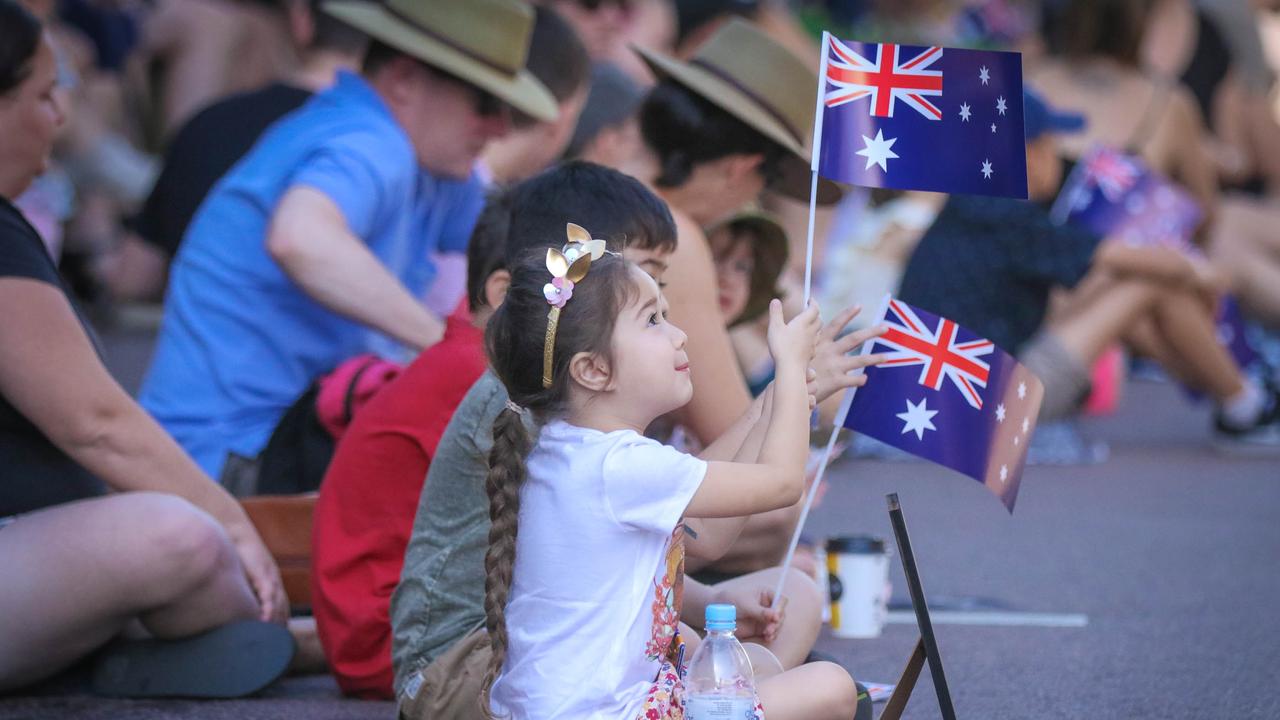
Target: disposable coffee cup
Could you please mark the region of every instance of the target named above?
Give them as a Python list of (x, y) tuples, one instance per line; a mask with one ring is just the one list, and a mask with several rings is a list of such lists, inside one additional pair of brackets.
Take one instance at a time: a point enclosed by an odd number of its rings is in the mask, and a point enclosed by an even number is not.
[(891, 589), (888, 574), (888, 556), (883, 538), (861, 535), (828, 539), (826, 546), (826, 556), (830, 597), (830, 626), (833, 635), (843, 638), (871, 638), (880, 636), (887, 613), (887, 604)]

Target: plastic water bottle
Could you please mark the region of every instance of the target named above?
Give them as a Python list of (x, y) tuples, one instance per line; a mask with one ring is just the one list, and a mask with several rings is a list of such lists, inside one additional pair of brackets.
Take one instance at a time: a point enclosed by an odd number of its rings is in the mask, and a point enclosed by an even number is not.
[(686, 693), (685, 720), (746, 720), (754, 717), (755, 698), (753, 670), (746, 652), (734, 635), (736, 627), (736, 607), (729, 604), (713, 604), (706, 607), (706, 636), (692, 657), (684, 681)]

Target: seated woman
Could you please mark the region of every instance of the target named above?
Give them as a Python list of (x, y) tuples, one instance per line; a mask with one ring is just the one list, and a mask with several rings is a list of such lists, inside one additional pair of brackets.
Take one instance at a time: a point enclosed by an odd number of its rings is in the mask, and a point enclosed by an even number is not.
[(1280, 244), (1273, 230), (1280, 216), (1274, 207), (1252, 201), (1223, 201), (1219, 191), (1219, 169), (1212, 154), (1201, 111), (1192, 92), (1180, 84), (1143, 70), (1141, 61), (1150, 3), (1145, 0), (1070, 0), (1048, 16), (1048, 44), (1053, 57), (1027, 73), (1049, 100), (1063, 107), (1079, 108), (1089, 121), (1083, 133), (1063, 139), (1062, 150), (1066, 157), (1076, 160), (1095, 144), (1107, 145), (1141, 157), (1149, 166), (1184, 186), (1200, 204), (1207, 217), (1203, 230), (1205, 249), (1216, 267), (1228, 277), (1230, 288), (1245, 310), (1265, 324), (1280, 327)]
[[(153, 639), (113, 644), (97, 663), (94, 688), (106, 694), (229, 697), (255, 692), (284, 672), (294, 645), (282, 624), (288, 609), (277, 567), (238, 504), (207, 477), (108, 375), (88, 325), (72, 304), (41, 239), (11, 203), (44, 169), (55, 134), (65, 118), (54, 97), (55, 59), (40, 23), (14, 0), (0, 0), (0, 306), (9, 310), (0, 315), (0, 507), (0, 572), (7, 580), (0, 589), (0, 693), (18, 690), (58, 673), (125, 632), (144, 632)], [(226, 674), (205, 672), (214, 663), (231, 668)]]
[[(1257, 12), (1257, 3), (1203, 4), (1185, 0), (1156, 0), (1149, 15), (1142, 48), (1143, 65), (1164, 77), (1175, 78), (1192, 93), (1209, 134), (1210, 150), (1224, 189), (1255, 195), (1269, 194), (1274, 198), (1280, 190), (1280, 131), (1271, 103), (1269, 78), (1251, 77), (1242, 45), (1232, 42), (1232, 12), (1238, 12), (1247, 23), (1248, 16)], [(1258, 29), (1254, 24), (1251, 28), (1256, 40)]]

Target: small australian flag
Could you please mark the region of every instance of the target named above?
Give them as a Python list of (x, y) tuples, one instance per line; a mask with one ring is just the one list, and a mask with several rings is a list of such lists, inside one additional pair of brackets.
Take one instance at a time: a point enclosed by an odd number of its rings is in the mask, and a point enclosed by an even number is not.
[(889, 301), (880, 323), (889, 329), (875, 341), (869, 351), (886, 355), (884, 363), (866, 369), (867, 383), (855, 393), (843, 426), (960, 472), (980, 482), (998, 497), (1012, 514), (1028, 449), (1043, 396), (1043, 386), (1038, 378), (1006, 352), (950, 321), (895, 299)]
[(1184, 251), (1193, 251), (1193, 235), (1203, 216), (1202, 209), (1187, 192), (1148, 168), (1140, 159), (1103, 146), (1097, 146), (1090, 150), (1076, 165), (1064, 184), (1051, 212), (1051, 217), (1059, 224), (1068, 223), (1086, 228), (1097, 235), (1136, 246), (1165, 245)]
[[(1203, 218), (1203, 211), (1191, 195), (1176, 184), (1152, 170), (1140, 159), (1104, 146), (1095, 146), (1081, 159), (1067, 179), (1051, 211), (1051, 217), (1059, 224), (1068, 223), (1083, 227), (1110, 240), (1134, 246), (1166, 246), (1194, 256), (1204, 257), (1194, 242), (1194, 234)], [(1243, 315), (1235, 299), (1227, 294), (1219, 304), (1215, 324), (1219, 341), (1242, 369), (1249, 369), (1262, 360), (1261, 355), (1253, 343)]]
[(819, 94), (822, 104), (816, 136), (820, 143), (815, 156), (814, 170), (831, 180), (872, 187), (1026, 198), (1027, 188), (1021, 57), (1019, 53), (842, 41), (824, 33), (825, 54)]

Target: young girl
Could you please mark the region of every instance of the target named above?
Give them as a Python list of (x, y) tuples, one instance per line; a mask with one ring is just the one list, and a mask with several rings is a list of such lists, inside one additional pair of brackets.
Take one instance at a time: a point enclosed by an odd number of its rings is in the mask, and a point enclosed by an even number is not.
[[(786, 324), (777, 301), (770, 306), (769, 343), (777, 363), (777, 378), (758, 421), (743, 440), (736, 462), (706, 462), (643, 437), (642, 431), (654, 419), (687, 403), (692, 394), (684, 332), (666, 322), (666, 305), (654, 280), (571, 224), (569, 245), (516, 268), (504, 303), (488, 324), (485, 341), (491, 365), (509, 391), (511, 402), (496, 422), (487, 487), (492, 523), (486, 566), (486, 623), (493, 648), (483, 704), (492, 717), (648, 720), (683, 718), (683, 693), (679, 670), (683, 641), (697, 641), (678, 634), (685, 518), (737, 518), (794, 504), (800, 496), (808, 444), (806, 373), (820, 328), (816, 308)], [(837, 664), (813, 663), (757, 682), (758, 699), (771, 720), (851, 719), (858, 704), (853, 680)], [(529, 411), (543, 426), (534, 444), (521, 416)]]

